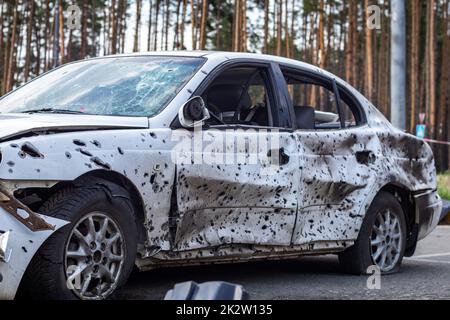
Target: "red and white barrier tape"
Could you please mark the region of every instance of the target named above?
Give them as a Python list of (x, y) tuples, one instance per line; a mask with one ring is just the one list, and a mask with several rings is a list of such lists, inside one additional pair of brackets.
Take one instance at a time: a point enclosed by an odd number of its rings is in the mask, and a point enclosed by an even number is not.
[(450, 147), (450, 142), (446, 141), (435, 140), (431, 139), (422, 139), (425, 141), (429, 143), (438, 144), (449, 145)]

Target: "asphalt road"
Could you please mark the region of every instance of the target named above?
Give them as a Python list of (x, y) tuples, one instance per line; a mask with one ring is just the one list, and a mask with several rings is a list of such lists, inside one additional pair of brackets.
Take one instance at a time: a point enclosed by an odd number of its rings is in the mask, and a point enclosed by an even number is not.
[(127, 284), (117, 295), (117, 299), (162, 299), (167, 291), (172, 288), (175, 283), (193, 280), (197, 282), (220, 280), (241, 284), (250, 294), (251, 299), (450, 299), (450, 226), (440, 226), (428, 237), (419, 244), (415, 256), (404, 260), (402, 269), (398, 274), (387, 276), (381, 278), (381, 289), (367, 290), (367, 277), (363, 277), (348, 275), (341, 272), (336, 256), (306, 257), (293, 261), (278, 261), (245, 263), (241, 264), (159, 269), (143, 273), (133, 273)]

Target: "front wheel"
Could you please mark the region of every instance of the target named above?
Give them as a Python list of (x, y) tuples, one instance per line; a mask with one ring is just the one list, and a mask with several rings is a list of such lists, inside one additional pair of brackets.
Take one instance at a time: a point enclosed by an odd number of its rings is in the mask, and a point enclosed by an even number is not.
[(47, 215), (71, 222), (53, 234), (44, 244), (33, 259), (27, 271), (26, 280), (27, 291), (35, 298), (54, 299), (72, 299), (76, 298), (85, 300), (104, 299), (110, 297), (112, 293), (126, 281), (134, 265), (136, 255), (137, 239), (137, 229), (132, 206), (129, 200), (123, 197), (113, 197), (109, 195), (108, 191), (100, 187), (73, 188), (61, 191), (48, 200), (40, 211)]
[(369, 266), (376, 265), (383, 274), (389, 274), (397, 272), (400, 268), (404, 255), (406, 243), (406, 225), (404, 212), (398, 200), (392, 194), (385, 192), (380, 192), (375, 198), (368, 211), (364, 220), (357, 240), (354, 245), (339, 255), (340, 262), (345, 271), (354, 274), (367, 274)]

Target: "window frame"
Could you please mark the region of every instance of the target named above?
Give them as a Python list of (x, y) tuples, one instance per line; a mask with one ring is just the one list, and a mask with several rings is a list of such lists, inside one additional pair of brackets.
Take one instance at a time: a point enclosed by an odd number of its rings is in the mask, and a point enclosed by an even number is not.
[(269, 125), (267, 126), (259, 126), (239, 124), (221, 124), (204, 126), (204, 130), (211, 129), (225, 130), (228, 129), (251, 129), (286, 130), (291, 130), (291, 128), (282, 127), (280, 124), (280, 116), (279, 111), (282, 104), (280, 100), (284, 98), (280, 95), (279, 80), (274, 69), (274, 63), (268, 61), (260, 60), (251, 61), (244, 59), (237, 59), (228, 62), (222, 63), (214, 69), (211, 72), (203, 81), (192, 94), (192, 96), (202, 96), (207, 88), (224, 72), (231, 69), (240, 67), (257, 68), (261, 69), (265, 74), (264, 78), (267, 86), (268, 95), (272, 97), (271, 102), (267, 109)]
[[(289, 101), (289, 107), (291, 110), (291, 116), (292, 118), (291, 123), (293, 130), (299, 130), (296, 125), (294, 106), (293, 102), (288, 90), (288, 84), (284, 78), (286, 74), (292, 74), (311, 79), (311, 84), (315, 84), (323, 87), (335, 95), (339, 117), (340, 128), (306, 129), (301, 130), (307, 131), (345, 130), (357, 128), (367, 125), (367, 120), (366, 115), (358, 99), (351, 93), (349, 89), (337, 82), (336, 77), (330, 77), (320, 73), (304, 69), (300, 67), (280, 63), (280, 70), (283, 75), (283, 77), (287, 94)], [(356, 125), (350, 127), (345, 125), (345, 121), (341, 106), (341, 101), (343, 101), (347, 104), (355, 119)]]

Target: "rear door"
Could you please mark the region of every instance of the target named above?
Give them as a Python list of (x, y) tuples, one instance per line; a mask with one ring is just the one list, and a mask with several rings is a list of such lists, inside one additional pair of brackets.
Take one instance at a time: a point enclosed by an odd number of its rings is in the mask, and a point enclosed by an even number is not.
[(356, 240), (365, 210), (360, 206), (375, 179), (374, 163), (377, 143), (376, 137), (365, 124), (365, 117), (357, 102), (345, 88), (338, 86), (334, 79), (286, 66), (282, 68), (287, 84), (294, 111), (295, 135), (297, 139), (301, 169), (300, 190), (298, 199), (299, 209), (292, 241), (294, 245), (311, 244), (313, 249), (328, 249), (345, 246), (345, 241)]
[(176, 235), (174, 241), (174, 250), (187, 250), (236, 244), (256, 244), (264, 246), (286, 246), (290, 245), (296, 217), (299, 176), (299, 158), (297, 152), (297, 142), (292, 132), (280, 129), (283, 121), (289, 121), (287, 114), (287, 102), (276, 87), (276, 75), (270, 64), (244, 64), (240, 63), (227, 66), (211, 75), (208, 82), (196, 93), (201, 94), (214, 116), (205, 127), (189, 133), (196, 161), (186, 161), (177, 165), (177, 181), (176, 198), (178, 210)]

